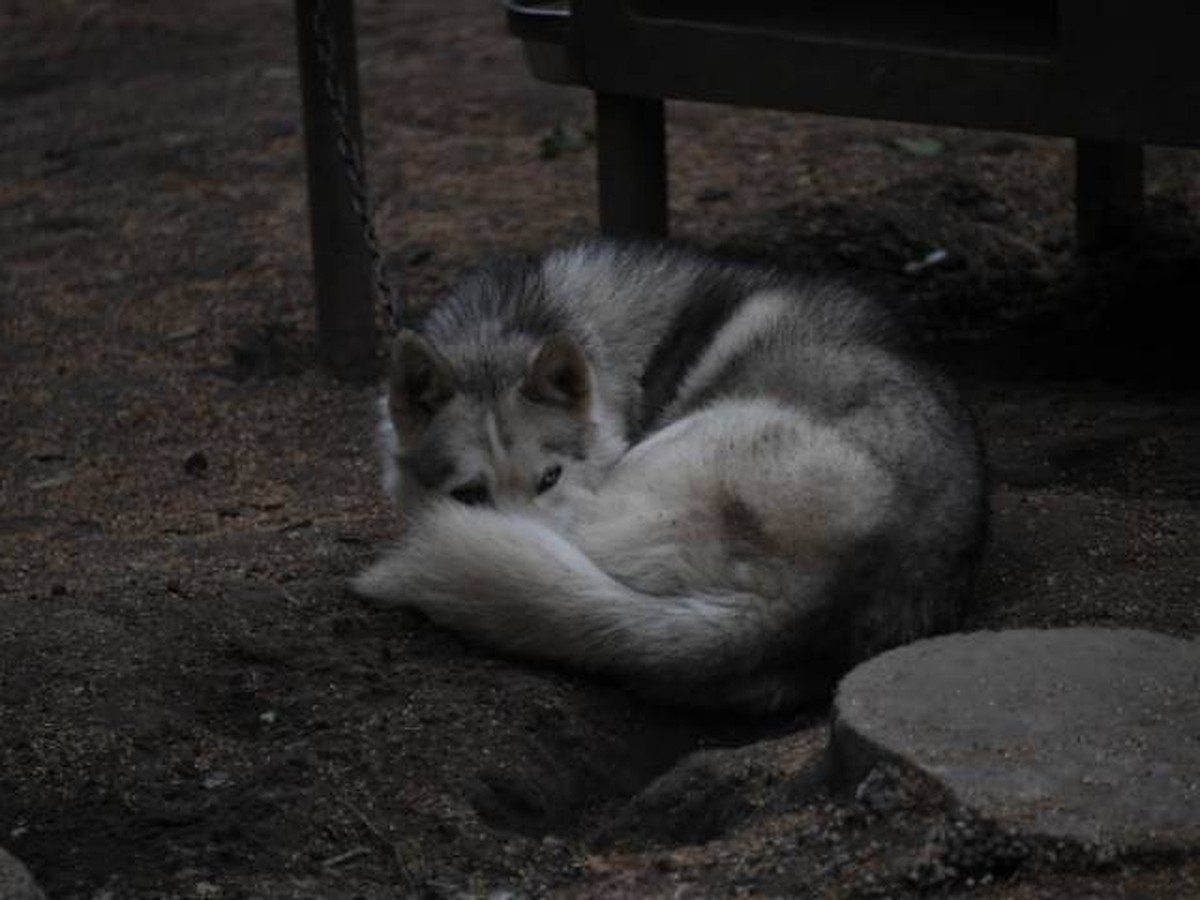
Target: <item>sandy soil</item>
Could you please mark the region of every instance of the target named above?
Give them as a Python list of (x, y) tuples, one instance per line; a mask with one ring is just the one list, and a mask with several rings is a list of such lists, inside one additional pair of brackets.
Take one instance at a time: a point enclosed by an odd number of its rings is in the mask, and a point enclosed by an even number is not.
[[(822, 775), (823, 711), (765, 723), (713, 720), (640, 704), (612, 687), (497, 659), (407, 616), (363, 609), (342, 586), (393, 532), (371, 461), (371, 386), (338, 382), (316, 365), (291, 4), (90, 0), (4, 0), (0, 15), (0, 843), (27, 862), (52, 898), (248, 897), (655, 896), (1200, 896), (1198, 858), (1099, 860), (1017, 845), (893, 785), (831, 794)], [(1147, 232), (1137, 246), (1084, 263), (1073, 253), (1069, 142), (678, 104), (669, 111), (674, 233), (708, 248), (850, 278), (880, 291), (960, 380), (981, 421), (993, 468), (994, 537), (972, 626), (1118, 624), (1199, 636), (1200, 409), (1190, 315), (1200, 292), (1200, 168), (1186, 151), (1150, 151)], [(461, 267), (492, 253), (541, 248), (595, 232), (588, 96), (535, 84), (488, 0), (359, 2), (368, 155), (384, 243), (417, 303), (430, 301)], [(940, 247), (948, 260), (914, 276), (904, 266)], [(934, 138), (936, 153), (914, 153), (906, 138)], [(549, 159), (542, 146), (559, 129), (570, 136)]]

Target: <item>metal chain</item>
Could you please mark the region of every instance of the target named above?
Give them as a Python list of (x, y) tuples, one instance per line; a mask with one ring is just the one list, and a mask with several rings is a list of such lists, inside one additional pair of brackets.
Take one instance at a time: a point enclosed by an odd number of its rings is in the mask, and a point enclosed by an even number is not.
[(376, 292), (387, 319), (387, 326), (393, 334), (401, 329), (404, 312), (402, 298), (393, 288), (377, 238), (366, 178), (362, 149), (349, 128), (350, 115), (347, 91), (338, 74), (337, 49), (329, 24), (325, 0), (313, 0), (312, 22), (317, 60), (324, 72), (324, 88), (336, 134), (336, 147), (343, 162), (352, 210), (359, 221), (363, 239), (370, 258)]

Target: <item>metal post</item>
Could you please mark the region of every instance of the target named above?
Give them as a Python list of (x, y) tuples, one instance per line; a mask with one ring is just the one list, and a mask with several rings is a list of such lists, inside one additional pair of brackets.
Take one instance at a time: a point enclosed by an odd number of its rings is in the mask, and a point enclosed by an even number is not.
[[(372, 374), (375, 369), (378, 334), (371, 260), (359, 220), (354, 212), (343, 160), (337, 150), (337, 132), (325, 86), (325, 75), (317, 57), (313, 21), (314, 0), (295, 0), (299, 67), (303, 101), (310, 225), (316, 295), (319, 352), (324, 363), (340, 376), (358, 378)], [(325, 0), (328, 23), (335, 47), (338, 76), (347, 93), (347, 126), (361, 148), (362, 144), (353, 0)]]
[(1109, 248), (1133, 237), (1141, 219), (1143, 203), (1143, 146), (1135, 143), (1078, 139), (1076, 143), (1076, 224), (1078, 245), (1083, 253)]
[(664, 104), (660, 99), (623, 96), (597, 93), (596, 98), (597, 163), (600, 227), (607, 236), (658, 238), (667, 235), (667, 175), (665, 141)]

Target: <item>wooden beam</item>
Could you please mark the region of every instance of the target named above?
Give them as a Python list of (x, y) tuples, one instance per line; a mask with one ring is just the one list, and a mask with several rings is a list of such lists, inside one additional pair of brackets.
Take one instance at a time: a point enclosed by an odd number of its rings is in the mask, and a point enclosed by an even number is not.
[(604, 235), (625, 238), (661, 238), (667, 235), (667, 169), (665, 143), (664, 105), (661, 100), (608, 94), (596, 94), (597, 166), (600, 228)]
[(1142, 145), (1135, 143), (1076, 139), (1076, 222), (1078, 247), (1085, 253), (1103, 250), (1127, 241), (1134, 236), (1142, 218), (1144, 154)]

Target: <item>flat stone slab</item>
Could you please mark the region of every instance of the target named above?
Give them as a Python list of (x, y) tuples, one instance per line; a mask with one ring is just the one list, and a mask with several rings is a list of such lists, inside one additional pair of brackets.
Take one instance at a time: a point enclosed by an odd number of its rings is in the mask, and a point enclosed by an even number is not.
[(917, 642), (870, 659), (844, 678), (836, 693), (831, 744), (835, 769), (842, 778), (859, 780), (878, 762), (900, 762), (935, 780), (956, 800), (983, 817), (1027, 835), (1063, 839), (1122, 852), (1200, 848), (1200, 643), (1137, 630), (1077, 628), (1056, 630), (1018, 630), (951, 635)]

